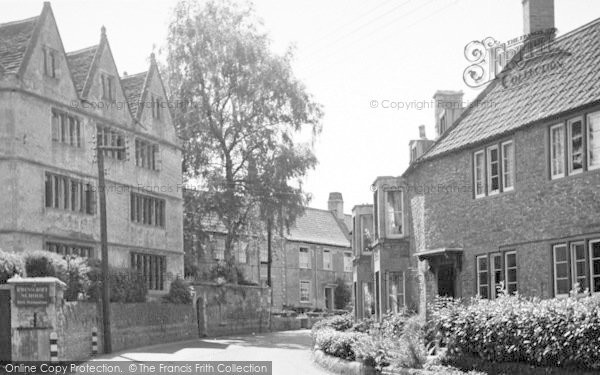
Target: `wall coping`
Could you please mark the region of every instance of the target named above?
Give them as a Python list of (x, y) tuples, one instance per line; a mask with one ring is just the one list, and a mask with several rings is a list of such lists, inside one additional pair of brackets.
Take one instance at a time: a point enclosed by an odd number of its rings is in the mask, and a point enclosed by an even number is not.
[(259, 289), (262, 290), (268, 290), (271, 288), (257, 285), (248, 285), (234, 284), (228, 283), (220, 284), (215, 282), (201, 281), (194, 281), (190, 282), (191, 287), (192, 286), (201, 286), (218, 287), (241, 288)]
[(67, 284), (57, 278), (53, 277), (26, 277), (24, 278), (16, 275), (7, 280), (7, 284), (26, 284), (41, 283), (50, 284), (54, 283), (66, 289)]

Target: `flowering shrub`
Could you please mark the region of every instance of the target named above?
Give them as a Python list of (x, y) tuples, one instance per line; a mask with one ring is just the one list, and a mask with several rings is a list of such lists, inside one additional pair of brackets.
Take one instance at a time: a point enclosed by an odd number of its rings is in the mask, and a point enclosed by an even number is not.
[(600, 335), (600, 297), (553, 299), (549, 300), (529, 299), (518, 296), (501, 296), (495, 300), (475, 300), (468, 306), (445, 302), (434, 304), (429, 312), (430, 320), (429, 333), (440, 332), (449, 354), (455, 356), (463, 354), (475, 355), (486, 360), (500, 362), (526, 362), (532, 364), (546, 366), (575, 366), (596, 369), (600, 369), (600, 352), (598, 348), (598, 339)]
[(0, 284), (4, 284), (10, 278), (15, 275), (23, 275), (25, 269), (23, 260), (21, 256), (17, 254), (6, 252), (0, 250)]
[(340, 358), (350, 360), (355, 360), (356, 356), (354, 349), (356, 343), (364, 334), (356, 332), (344, 332), (335, 330), (331, 328), (326, 327), (313, 332), (313, 337), (316, 347), (327, 354)]
[(332, 316), (321, 320), (315, 323), (312, 328), (313, 332), (326, 328), (330, 328), (337, 331), (345, 331), (351, 328), (354, 324), (354, 319), (352, 313), (347, 313), (345, 314)]

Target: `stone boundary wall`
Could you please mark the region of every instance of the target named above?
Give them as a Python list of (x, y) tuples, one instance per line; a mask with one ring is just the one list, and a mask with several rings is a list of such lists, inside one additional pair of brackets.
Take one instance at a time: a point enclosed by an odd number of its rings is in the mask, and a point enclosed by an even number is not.
[(198, 311), (198, 331), (201, 337), (210, 337), (265, 332), (269, 330), (271, 289), (256, 286), (221, 284), (202, 282), (197, 282), (192, 285), (195, 291), (195, 301)]

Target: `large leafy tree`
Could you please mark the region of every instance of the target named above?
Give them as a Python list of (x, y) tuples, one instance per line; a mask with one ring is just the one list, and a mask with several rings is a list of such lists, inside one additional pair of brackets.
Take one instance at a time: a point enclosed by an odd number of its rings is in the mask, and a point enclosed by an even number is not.
[(184, 174), (186, 178), (201, 182), (204, 199), (192, 199), (186, 203), (186, 222), (198, 224), (189, 211), (214, 213), (228, 230), (225, 252), (227, 261), (233, 262), (232, 244), (241, 232), (246, 230), (251, 221), (261, 219), (266, 223), (290, 224), (301, 211), (308, 197), (298, 182), (317, 162), (310, 148), (294, 141), (299, 133), (312, 135), (312, 141), (320, 133), (322, 113), (321, 106), (315, 102), (301, 82), (294, 76), (291, 66), (293, 55), (291, 49), (282, 56), (272, 53), (268, 37), (263, 31), (251, 5), (225, 1), (213, 1), (201, 2), (182, 0), (176, 6), (168, 34), (167, 47), (168, 81), (171, 94), (177, 101), (175, 108), (175, 120), (184, 148)]

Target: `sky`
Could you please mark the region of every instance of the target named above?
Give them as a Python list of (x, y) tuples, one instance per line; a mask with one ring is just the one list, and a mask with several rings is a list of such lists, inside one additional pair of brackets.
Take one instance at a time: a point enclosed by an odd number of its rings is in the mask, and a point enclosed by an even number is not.
[[(418, 125), (425, 124), (428, 137), (434, 138), (434, 115), (431, 98), (437, 90), (463, 90), (466, 104), (474, 99), (479, 91), (468, 87), (463, 80), (463, 73), (469, 64), (464, 55), (464, 48), (471, 41), (491, 37), (506, 42), (523, 34), (522, 0), (254, 0), (256, 10), (270, 36), (274, 53), (282, 53), (291, 45), (295, 45), (296, 57), (293, 66), (296, 76), (306, 84), (308, 90), (324, 108), (323, 130), (314, 146), (320, 164), (306, 177), (304, 187), (313, 197), (310, 206), (317, 208), (327, 208), (328, 193), (334, 191), (343, 193), (345, 211), (349, 214), (354, 205), (372, 201), (370, 186), (377, 176), (400, 175), (409, 164), (408, 141), (418, 138)], [(71, 51), (99, 43), (101, 25), (106, 26), (110, 45), (119, 71), (131, 74), (147, 70), (149, 54), (165, 44), (167, 26), (175, 0), (55, 0), (51, 3), (66, 50)], [(600, 17), (600, 0), (555, 0), (556, 24), (559, 36)], [(0, 4), (0, 23), (36, 16), (41, 12), (43, 2), (39, 0), (3, 0)]]

